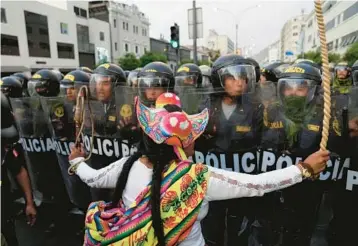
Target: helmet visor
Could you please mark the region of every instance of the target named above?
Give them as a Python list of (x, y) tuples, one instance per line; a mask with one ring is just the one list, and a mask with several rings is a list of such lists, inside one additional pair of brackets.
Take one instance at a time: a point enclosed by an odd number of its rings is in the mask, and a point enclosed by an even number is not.
[(356, 87), (358, 84), (358, 70), (357, 70), (353, 72), (352, 75), (353, 82)]
[(313, 99), (316, 91), (317, 86), (317, 82), (313, 80), (295, 78), (295, 79), (286, 78), (284, 79), (280, 79), (278, 82), (278, 95), (281, 102), (284, 102), (287, 98), (291, 97), (296, 97), (307, 98), (304, 100), (307, 104), (308, 103)]
[(222, 87), (226, 90), (224, 91), (231, 96), (239, 96), (245, 93), (249, 93), (254, 91), (256, 79), (255, 70), (254, 66), (248, 65), (235, 65), (233, 66), (225, 67), (218, 70), (219, 79)]
[(35, 80), (36, 81), (30, 80), (28, 83), (28, 89), (27, 87), (28, 92), (31, 97), (35, 96), (39, 96), (43, 94), (45, 92), (46, 88), (47, 87), (43, 86), (43, 82)]
[(138, 87), (138, 76), (137, 78), (138, 72), (130, 72), (127, 79), (127, 85), (131, 87)]
[(77, 92), (73, 83), (69, 84), (60, 84), (60, 96), (65, 96), (68, 101), (75, 101), (76, 99)]
[(113, 93), (114, 77), (112, 76), (97, 74), (93, 74), (91, 75), (90, 84), (90, 92), (91, 96), (100, 101), (104, 102), (108, 102), (111, 98)]
[(182, 76), (176, 76), (175, 79), (175, 86), (180, 86), (178, 87), (185, 86), (189, 86), (196, 87), (197, 85), (197, 76), (195, 75), (186, 75)]
[(161, 77), (141, 77), (139, 78), (138, 79), (138, 87), (140, 99), (145, 105), (150, 106), (154, 105), (155, 102), (158, 97), (163, 93), (168, 91), (169, 79)]

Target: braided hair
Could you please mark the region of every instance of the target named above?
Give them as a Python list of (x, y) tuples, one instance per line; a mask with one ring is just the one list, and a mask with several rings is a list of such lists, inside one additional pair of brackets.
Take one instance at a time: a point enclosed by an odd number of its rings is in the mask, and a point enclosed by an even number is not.
[[(158, 245), (163, 246), (165, 245), (165, 241), (163, 225), (160, 212), (160, 192), (162, 179), (162, 175), (166, 166), (172, 161), (178, 159), (173, 149), (173, 147), (166, 144), (157, 144), (149, 137), (143, 133), (143, 138), (139, 145), (139, 150), (135, 154), (128, 158), (124, 165), (121, 173), (117, 181), (116, 187), (113, 195), (112, 202), (113, 206), (117, 206), (122, 197), (128, 178), (130, 170), (134, 163), (136, 161), (143, 155), (145, 155), (153, 165), (153, 169), (151, 189), (151, 203), (152, 221), (155, 235), (158, 239)], [(163, 107), (169, 112), (180, 112), (183, 110), (176, 105), (168, 104)]]

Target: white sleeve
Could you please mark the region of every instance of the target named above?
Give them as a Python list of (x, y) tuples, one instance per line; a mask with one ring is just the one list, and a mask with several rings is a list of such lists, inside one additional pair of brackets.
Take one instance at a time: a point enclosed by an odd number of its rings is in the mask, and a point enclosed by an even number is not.
[(80, 157), (81, 158), (76, 158), (70, 161), (71, 165), (80, 161), (81, 161), (77, 168), (76, 173), (84, 183), (93, 188), (115, 188), (119, 176), (122, 170), (124, 164), (129, 157), (124, 157), (115, 162), (111, 163), (109, 166), (102, 168), (98, 170), (92, 168), (84, 162), (83, 163), (84, 158)]
[(269, 192), (285, 188), (293, 185), (302, 181), (302, 175), (300, 169), (294, 165), (287, 168), (256, 175), (252, 175), (233, 172), (215, 168), (209, 166), (209, 175), (208, 186), (205, 199), (209, 201), (218, 200), (234, 199), (235, 198), (246, 197), (261, 196)]

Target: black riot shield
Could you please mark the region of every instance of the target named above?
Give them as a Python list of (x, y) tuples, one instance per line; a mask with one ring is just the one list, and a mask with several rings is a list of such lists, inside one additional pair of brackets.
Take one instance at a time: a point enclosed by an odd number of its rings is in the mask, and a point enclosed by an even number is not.
[(49, 120), (49, 127), (57, 156), (59, 165), (68, 195), (72, 203), (78, 207), (84, 209), (86, 209), (90, 201), (90, 195), (88, 186), (82, 182), (77, 175), (68, 175), (69, 162), (68, 158), (70, 154), (70, 150), (75, 141), (75, 130), (74, 115), (75, 105), (73, 101), (69, 101), (64, 97), (50, 97), (46, 98), (44, 97), (40, 99), (44, 109), (45, 115)]
[(25, 98), (12, 98), (11, 103), (16, 121), (20, 134), (20, 140), (24, 150), (27, 161), (27, 164), (31, 180), (34, 188), (40, 191), (43, 195), (45, 202), (51, 200), (59, 194), (63, 183), (60, 173), (57, 159), (55, 151), (56, 147), (53, 143), (51, 135), (48, 126), (49, 121), (44, 112), (39, 97), (27, 97)]

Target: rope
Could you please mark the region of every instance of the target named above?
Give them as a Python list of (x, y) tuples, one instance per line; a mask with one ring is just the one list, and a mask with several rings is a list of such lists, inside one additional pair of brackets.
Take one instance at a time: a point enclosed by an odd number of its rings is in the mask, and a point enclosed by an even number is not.
[[(85, 97), (87, 104), (88, 108), (91, 122), (91, 138), (89, 155), (83, 160), (84, 162), (89, 160), (92, 154), (93, 146), (94, 126), (94, 122), (92, 110), (90, 105), (88, 88), (89, 87), (85, 86), (80, 87), (80, 88), (77, 96), (75, 114), (74, 118), (76, 125), (76, 135), (75, 146), (80, 147), (81, 137), (83, 137), (83, 130), (85, 123), (86, 118), (85, 107)], [(75, 169), (82, 161), (77, 162), (79, 163), (75, 163), (71, 165), (68, 169), (68, 174), (71, 175), (75, 174)]]
[(322, 136), (320, 144), (320, 150), (326, 150), (327, 143), (329, 134), (330, 121), (331, 115), (331, 102), (330, 77), (331, 75), (329, 71), (329, 67), (328, 52), (326, 40), (326, 35), (324, 19), (322, 11), (322, 4), (321, 0), (315, 0), (315, 10), (318, 28), (319, 28), (319, 32), (321, 51), (322, 63), (323, 73), (324, 105), (324, 114), (323, 123)]

